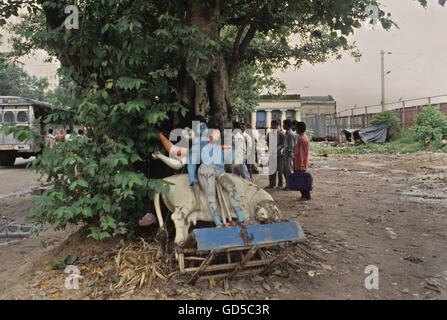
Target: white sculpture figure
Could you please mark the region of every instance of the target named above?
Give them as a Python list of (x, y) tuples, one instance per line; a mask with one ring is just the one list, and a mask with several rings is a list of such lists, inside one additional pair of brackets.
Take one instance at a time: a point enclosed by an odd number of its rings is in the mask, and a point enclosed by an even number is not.
[[(196, 198), (193, 189), (189, 184), (188, 174), (180, 174), (163, 179), (174, 184), (170, 186), (170, 193), (161, 192), (162, 198), (169, 211), (172, 212), (171, 218), (175, 225), (176, 233), (174, 242), (179, 245), (187, 238), (191, 225), (195, 225), (199, 221), (213, 221), (209, 213), (206, 199), (201, 191), (199, 203), (196, 203)], [(240, 196), (241, 202), (241, 209), (247, 220), (263, 222), (276, 222), (280, 220), (280, 213), (271, 195), (261, 188), (254, 184), (233, 174), (227, 174), (228, 178), (233, 182)], [(161, 160), (170, 167), (177, 170), (183, 166), (182, 161), (170, 158), (161, 154), (160, 152), (155, 152), (152, 158)], [(160, 194), (156, 194), (154, 200), (155, 209), (160, 228), (164, 228), (164, 223), (160, 206)], [(238, 217), (233, 209), (229, 208), (232, 217)], [(229, 203), (228, 195), (224, 192), (225, 202)]]

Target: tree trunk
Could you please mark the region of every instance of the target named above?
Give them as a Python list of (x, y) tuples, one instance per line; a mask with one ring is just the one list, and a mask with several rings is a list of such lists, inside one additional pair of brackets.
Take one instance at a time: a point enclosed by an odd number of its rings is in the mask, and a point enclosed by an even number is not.
[[(226, 65), (222, 52), (217, 51), (213, 53), (210, 59), (199, 61), (200, 66), (210, 68), (209, 72), (200, 71), (195, 82), (187, 75), (184, 76), (181, 90), (180, 102), (190, 110), (190, 114), (189, 121), (194, 116), (202, 116), (206, 114), (208, 107), (211, 114), (211, 118), (220, 130), (231, 127), (232, 115), (230, 96), (230, 82)], [(217, 43), (219, 42), (219, 27), (218, 23), (219, 15), (219, 0), (208, 0), (206, 1), (195, 1), (188, 10), (186, 23), (190, 25), (194, 25), (206, 36)], [(196, 64), (198, 61), (187, 61), (187, 64)]]

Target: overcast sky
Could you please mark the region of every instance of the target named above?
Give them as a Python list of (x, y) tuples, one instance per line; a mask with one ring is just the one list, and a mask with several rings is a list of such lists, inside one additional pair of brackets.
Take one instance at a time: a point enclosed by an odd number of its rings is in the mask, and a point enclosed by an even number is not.
[(438, 4), (438, 0), (428, 0), (430, 6), (425, 10), (416, 0), (382, 0), (400, 29), (394, 28), (390, 31), (379, 30), (358, 29), (352, 39), (356, 41), (362, 55), (361, 61), (357, 63), (349, 55), (341, 59), (314, 66), (307, 64), (298, 70), (288, 70), (284, 73), (278, 71), (277, 76), (286, 81), (289, 94), (297, 93), (303, 95), (331, 95), (337, 100), (337, 109), (342, 110), (348, 107), (380, 104), (381, 97), (380, 74), (380, 49), (393, 53), (385, 56), (385, 71), (392, 71), (386, 77), (386, 101), (396, 101), (401, 98), (407, 99), (447, 94), (447, 4), (445, 8)]

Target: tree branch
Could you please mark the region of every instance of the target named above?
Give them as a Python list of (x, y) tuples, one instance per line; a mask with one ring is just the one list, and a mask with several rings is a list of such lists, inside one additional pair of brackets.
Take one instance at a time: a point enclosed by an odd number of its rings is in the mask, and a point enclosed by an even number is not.
[(256, 24), (252, 23), (247, 33), (242, 41), (242, 42), (238, 47), (237, 53), (233, 52), (233, 57), (229, 68), (228, 71), (230, 82), (235, 78), (236, 72), (239, 67), (241, 62), (241, 58), (245, 53), (247, 49), (249, 44), (254, 37), (256, 33), (257, 29)]
[(256, 14), (256, 10), (264, 3), (264, 0), (258, 0), (255, 5), (251, 8), (250, 12), (246, 15), (242, 22), (235, 39), (233, 51), (233, 56), (236, 56), (239, 49), (239, 44), (242, 36), (247, 26), (250, 21), (254, 16)]
[[(257, 31), (256, 20), (250, 22), (251, 19), (256, 16), (256, 12), (259, 7), (265, 2), (263, 1), (258, 1), (252, 8), (239, 29), (234, 43), (233, 54), (231, 64), (228, 69), (230, 82), (233, 80), (237, 70), (241, 62), (241, 58), (245, 53), (251, 41), (254, 37)], [(260, 11), (266, 10), (270, 11), (271, 7), (275, 0), (270, 0)], [(250, 28), (241, 43), (241, 38), (244, 31), (248, 24), (250, 24)]]

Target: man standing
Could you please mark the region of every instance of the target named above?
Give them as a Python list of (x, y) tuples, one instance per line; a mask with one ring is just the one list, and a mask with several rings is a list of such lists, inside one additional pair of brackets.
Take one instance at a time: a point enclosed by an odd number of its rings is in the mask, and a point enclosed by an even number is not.
[[(246, 145), (246, 150), (247, 154), (246, 163), (250, 176), (251, 180), (252, 178), (253, 168), (255, 161), (255, 146), (252, 136), (253, 138), (253, 132), (252, 134), (251, 126), (244, 123), (242, 123), (241, 126), (242, 134), (244, 138)], [(246, 129), (249, 129), (250, 134), (249, 132), (248, 134)]]
[[(306, 129), (306, 124), (303, 122), (296, 122), (296, 129), (298, 136), (297, 143), (294, 150), (294, 172), (307, 172), (309, 165), (308, 157), (309, 159), (309, 139), (305, 133)], [(306, 201), (311, 199), (310, 191), (300, 191), (302, 196), (299, 200), (302, 201)]]
[(289, 190), (288, 179), (289, 179), (289, 175), (293, 173), (294, 150), (297, 142), (298, 136), (294, 129), (296, 127), (294, 123), (288, 119), (283, 121), (283, 126), (286, 131), (284, 142), (283, 153), (283, 159), (284, 163), (283, 167), (284, 175), (286, 181), (284, 190), (286, 191)]
[(251, 182), (252, 180), (246, 164), (247, 158), (247, 146), (246, 141), (242, 133), (241, 127), (242, 127), (240, 123), (234, 120), (233, 125), (233, 140), (235, 152), (235, 163), (232, 172), (237, 175)]
[(50, 128), (48, 131), (48, 133), (45, 137), (45, 145), (50, 148), (53, 149), (54, 149), (55, 140), (55, 136), (53, 134), (53, 129)]
[[(269, 172), (269, 185), (265, 188), (270, 189), (276, 187), (276, 177), (278, 174), (278, 188), (281, 189), (283, 184), (283, 164), (282, 153), (284, 141), (284, 134), (278, 126), (278, 122), (274, 119), (271, 123), (271, 132), (267, 133), (266, 141), (269, 147), (269, 163), (276, 163), (277, 166), (275, 172)], [(277, 143), (277, 148), (276, 152), (270, 152), (271, 145), (269, 141), (270, 133), (276, 131)]]

